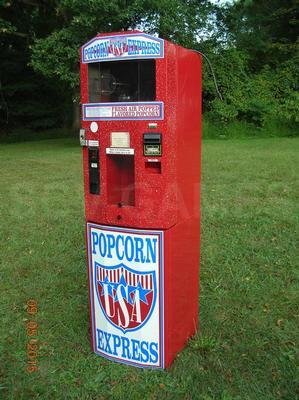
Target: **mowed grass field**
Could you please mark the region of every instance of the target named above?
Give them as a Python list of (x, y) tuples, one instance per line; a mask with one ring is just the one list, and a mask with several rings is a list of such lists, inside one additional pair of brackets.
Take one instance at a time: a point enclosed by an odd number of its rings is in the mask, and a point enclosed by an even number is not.
[[(299, 398), (298, 344), (299, 338), (299, 273), (298, 266), (299, 184), (299, 139), (276, 138), (221, 141), (207, 140), (203, 142), (202, 184), (200, 330), (197, 336), (176, 359), (168, 372), (144, 370), (113, 363), (91, 353), (89, 343), (88, 300), (84, 237), (84, 212), (81, 155), (78, 141), (67, 139), (0, 145), (1, 225), (0, 335), (1, 340), (0, 399), (178, 399), (229, 400), (278, 399), (293, 400)], [(37, 353), (38, 371), (29, 374), (26, 370), (28, 359), (27, 344), (31, 338), (37, 338), (39, 345)], [(33, 298), (38, 304), (38, 313), (31, 315), (27, 313), (26, 302)], [(30, 320), (37, 323), (38, 327), (33, 337), (27, 336), (26, 325)]]

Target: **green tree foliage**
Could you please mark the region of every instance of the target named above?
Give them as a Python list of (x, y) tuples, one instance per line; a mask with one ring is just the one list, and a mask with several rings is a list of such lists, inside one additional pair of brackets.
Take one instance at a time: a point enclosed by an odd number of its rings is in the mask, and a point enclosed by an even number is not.
[(1, 57), (0, 62), (1, 69), (0, 88), (0, 117), (1, 131), (8, 130), (16, 127), (41, 129), (63, 124), (65, 119), (61, 109), (61, 103), (67, 108), (67, 95), (61, 84), (59, 85), (54, 81), (47, 79), (42, 75), (35, 72), (30, 66), (31, 46), (38, 37), (45, 37), (57, 26), (56, 13), (56, 1), (18, 0), (13, 1), (5, 0), (0, 3), (1, 16), (0, 21), (0, 31), (1, 35), (0, 46)]
[(217, 32), (215, 32), (214, 45), (209, 51), (214, 62), (224, 96), (224, 103), (210, 97), (213, 92), (209, 79), (206, 88), (205, 96), (208, 100), (208, 109), (212, 117), (224, 122), (238, 119), (253, 123), (257, 126), (262, 126), (270, 119), (279, 119), (286, 122), (293, 123), (298, 122), (299, 108), (298, 87), (299, 83), (298, 66), (298, 0), (291, 0), (287, 2), (283, 0), (239, 0), (232, 4), (216, 8), (217, 22)]
[(67, 83), (73, 90), (73, 94), (78, 94), (79, 73), (79, 47), (99, 32), (103, 32), (116, 31), (129, 28), (130, 25), (138, 22), (138, 10), (135, 11), (134, 2), (130, 1), (120, 1), (90, 0), (86, 3), (81, 0), (61, 0), (57, 7), (57, 15), (62, 21), (62, 25), (60, 29), (56, 29), (44, 38), (37, 39), (32, 50), (32, 64), (36, 70), (49, 77), (53, 77)]
[(133, 29), (140, 26), (148, 32), (157, 32), (161, 37), (169, 39), (186, 46), (192, 46), (195, 41), (196, 32), (200, 31), (205, 25), (205, 21), (211, 5), (205, 0), (200, 1), (192, 0), (113, 0), (109, 1), (103, 0), (90, 0), (86, 2), (79, 0), (61, 0), (57, 8), (57, 14), (63, 21), (63, 28), (55, 30), (49, 35), (36, 41), (32, 51), (32, 64), (36, 70), (47, 76), (61, 79), (77, 92), (78, 83), (79, 47), (100, 32), (109, 32)]
[(291, 58), (298, 49), (299, 19), (299, 4), (298, 0), (239, 0), (232, 5), (221, 8), (218, 15), (223, 22), (222, 26), (224, 31), (226, 32), (228, 44), (233, 45), (238, 49), (246, 49), (249, 57), (250, 66), (253, 71), (258, 71), (264, 67), (264, 65), (275, 66)]
[(188, 48), (194, 47), (200, 38), (208, 28), (209, 24), (209, 16), (213, 9), (212, 4), (206, 0), (151, 0), (141, 2), (145, 11), (143, 22), (144, 27), (151, 33), (158, 33), (160, 37), (164, 38)]
[(108, 2), (104, 0), (91, 0), (84, 2), (80, 0), (60, 0), (56, 9), (58, 18), (62, 21), (62, 28), (54, 30), (46, 37), (37, 39), (32, 49), (32, 64), (35, 70), (47, 77), (62, 80), (72, 91), (73, 101), (78, 101), (79, 91), (79, 47), (100, 32), (113, 32), (141, 27), (151, 33), (159, 33), (160, 36), (190, 47), (196, 42), (195, 33), (203, 28), (210, 6), (207, 0), (112, 0)]
[(3, 0), (1, 4), (2, 17), (0, 21), (1, 47), (0, 113), (3, 122), (8, 117), (17, 123), (35, 127), (59, 125), (68, 120), (72, 112), (69, 106), (79, 98), (79, 47), (100, 32), (111, 32), (138, 28), (149, 33), (157, 33), (162, 37), (189, 48), (194, 48), (207, 54), (212, 61), (224, 100), (218, 99), (208, 65), (203, 61), (203, 94), (204, 110), (210, 118), (224, 123), (236, 120), (246, 121), (260, 128), (270, 119), (277, 119), (293, 124), (298, 122), (298, 9), (298, 0), (239, 0), (219, 5), (206, 0), (28, 0)]

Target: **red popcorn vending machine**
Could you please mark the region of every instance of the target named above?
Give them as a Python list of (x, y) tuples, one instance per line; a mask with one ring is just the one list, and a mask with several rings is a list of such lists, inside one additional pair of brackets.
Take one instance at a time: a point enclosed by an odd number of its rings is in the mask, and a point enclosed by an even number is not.
[(167, 368), (190, 337), (196, 333), (198, 322), (200, 222), (201, 91), (201, 58), (198, 54), (162, 39), (136, 31), (115, 33), (100, 34), (81, 47), (81, 81), (82, 127), (80, 131), (80, 140), (83, 150), (87, 252), (88, 263), (91, 337), (93, 351), (108, 359), (140, 367)]

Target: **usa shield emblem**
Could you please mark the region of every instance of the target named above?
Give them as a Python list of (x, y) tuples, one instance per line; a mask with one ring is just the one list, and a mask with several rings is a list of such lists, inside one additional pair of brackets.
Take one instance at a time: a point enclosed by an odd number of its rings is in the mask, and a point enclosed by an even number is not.
[(96, 262), (94, 263), (95, 271), (95, 286), (97, 291), (97, 295), (100, 306), (107, 320), (114, 326), (119, 329), (124, 333), (128, 331), (132, 331), (137, 330), (143, 326), (149, 319), (155, 306), (157, 292), (156, 285), (156, 275), (155, 271), (141, 272), (128, 267), (124, 263), (111, 267), (106, 267)]
[(115, 56), (121, 56), (128, 51), (127, 41), (125, 37), (125, 39), (116, 38), (118, 39), (111, 39), (110, 42), (110, 52)]

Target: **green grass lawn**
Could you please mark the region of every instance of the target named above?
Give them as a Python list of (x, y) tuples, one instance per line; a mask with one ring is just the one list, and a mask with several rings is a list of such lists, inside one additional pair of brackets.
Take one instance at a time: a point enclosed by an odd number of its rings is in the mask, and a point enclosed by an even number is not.
[[(0, 145), (1, 186), (1, 279), (0, 283), (1, 309), (0, 336), (1, 340), (0, 399), (218, 399), (282, 399), (293, 400), (299, 398), (298, 346), (299, 334), (299, 280), (297, 243), (299, 236), (298, 167), (299, 139), (276, 138), (226, 141), (203, 141), (202, 199), (201, 283), (200, 306), (200, 333), (177, 358), (168, 372), (144, 370), (113, 363), (91, 353), (89, 343), (87, 276), (85, 262), (83, 197), (81, 151), (78, 142), (67, 139)], [(38, 322), (38, 329), (35, 335), (39, 342), (37, 372), (29, 373), (25, 369), (28, 361), (26, 323), (30, 320)], [(25, 307), (30, 298), (37, 300), (38, 313), (30, 317)]]

